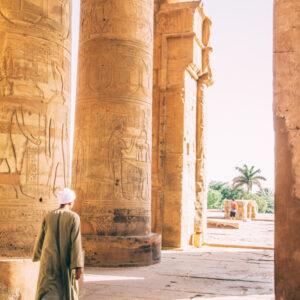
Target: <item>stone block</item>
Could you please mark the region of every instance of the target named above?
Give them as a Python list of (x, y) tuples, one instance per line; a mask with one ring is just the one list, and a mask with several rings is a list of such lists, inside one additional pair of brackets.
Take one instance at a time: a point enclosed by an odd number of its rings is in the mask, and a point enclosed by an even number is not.
[(207, 222), (207, 228), (214, 228), (231, 229), (239, 229), (239, 223), (237, 222), (230, 222), (226, 220), (212, 220), (208, 219)]
[(197, 248), (198, 248), (202, 247), (203, 243), (203, 235), (200, 233), (194, 233), (193, 236), (192, 245)]

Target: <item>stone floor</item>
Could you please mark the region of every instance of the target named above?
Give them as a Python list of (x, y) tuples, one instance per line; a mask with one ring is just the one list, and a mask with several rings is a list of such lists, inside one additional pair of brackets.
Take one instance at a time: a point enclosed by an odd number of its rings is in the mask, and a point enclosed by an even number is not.
[(106, 299), (120, 299), (124, 300), (135, 299), (162, 299), (166, 300), (185, 299), (203, 299), (210, 298), (227, 300), (232, 299), (261, 299), (268, 300), (273, 299), (273, 251), (224, 248), (215, 248), (206, 246), (200, 249), (193, 249), (182, 251), (163, 251), (162, 263), (148, 267), (115, 269), (105, 268), (85, 268), (83, 299), (87, 300)]
[[(274, 215), (270, 214), (265, 214), (263, 215), (258, 215), (258, 219), (254, 221), (242, 222), (244, 221), (233, 221), (239, 223), (239, 229), (228, 229), (212, 228), (208, 228), (208, 233), (205, 242), (212, 244), (238, 245), (245, 246), (265, 247), (274, 248)], [(224, 213), (220, 212), (208, 212), (208, 218), (212, 220), (224, 220)]]
[[(136, 268), (85, 268), (83, 295), (80, 299), (89, 300), (96, 300), (100, 299), (111, 300), (132, 300), (136, 299), (155, 300), (213, 299), (218, 300), (269, 300), (274, 299), (274, 290), (273, 273), (274, 263), (272, 250), (262, 250), (214, 247), (205, 246), (199, 249), (192, 248), (182, 251), (176, 251), (166, 250), (162, 252), (162, 262), (153, 266)], [(273, 239), (274, 223), (271, 216), (260, 216), (263, 220), (272, 219), (267, 221), (240, 222), (240, 229), (208, 229), (208, 242), (219, 244), (243, 245), (273, 247)], [(222, 218), (222, 214), (210, 213), (209, 218)]]

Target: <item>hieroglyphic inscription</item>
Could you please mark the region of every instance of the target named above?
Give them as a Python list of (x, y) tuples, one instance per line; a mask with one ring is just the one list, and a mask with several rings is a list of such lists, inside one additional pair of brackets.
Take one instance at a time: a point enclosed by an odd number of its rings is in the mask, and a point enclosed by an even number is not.
[[(42, 215), (36, 211), (40, 209), (44, 213), (56, 205), (56, 192), (68, 184), (69, 139), (70, 77), (70, 40), (68, 39), (70, 30), (70, 0), (0, 0), (0, 174), (0, 200), (2, 220), (6, 220), (0, 227), (0, 234), (7, 234), (12, 237), (13, 245), (9, 249), (20, 256), (24, 254), (29, 255)], [(2, 205), (2, 201), (6, 201), (16, 213), (15, 217)], [(1, 245), (0, 250), (0, 255), (4, 255), (6, 246)], [(17, 240), (21, 234), (24, 238)]]
[(71, 5), (71, 1), (67, 0), (0, 0), (0, 18), (10, 24), (21, 26), (28, 26), (32, 25), (39, 26), (44, 30), (49, 31), (49, 27), (57, 33), (61, 35), (63, 39), (68, 38), (70, 31), (70, 21)]
[[(113, 36), (116, 38), (133, 40), (138, 39), (144, 43), (151, 43), (153, 38), (153, 23), (151, 18), (153, 13), (153, 1), (149, 0), (139, 0), (141, 1), (129, 0), (124, 1), (116, 0), (105, 0), (97, 1), (82, 1), (81, 6), (81, 25), (80, 29), (81, 37), (81, 41), (84, 42), (92, 38), (100, 38)], [(124, 28), (128, 28), (125, 31)]]
[[(97, 44), (84, 45), (80, 50), (80, 55), (86, 58), (79, 61), (79, 67), (81, 71), (79, 74), (78, 88), (80, 97), (94, 96), (98, 95), (121, 96), (125, 93), (135, 98), (150, 102), (152, 94), (152, 54), (150, 54), (144, 49), (128, 43), (120, 44), (114, 44), (109, 41), (104, 40)], [(96, 55), (101, 48), (102, 56)], [(110, 55), (114, 55), (114, 60), (110, 60)]]
[[(72, 181), (77, 190), (83, 193), (81, 209), (81, 215), (84, 226), (88, 233), (103, 235), (141, 235), (150, 233), (151, 172), (151, 165), (152, 69), (152, 53), (153, 1), (147, 0), (136, 1), (130, 0), (90, 0), (81, 2), (81, 30), (79, 52), (79, 66), (75, 131), (75, 142)], [(135, 209), (140, 209), (140, 216), (136, 215)]]

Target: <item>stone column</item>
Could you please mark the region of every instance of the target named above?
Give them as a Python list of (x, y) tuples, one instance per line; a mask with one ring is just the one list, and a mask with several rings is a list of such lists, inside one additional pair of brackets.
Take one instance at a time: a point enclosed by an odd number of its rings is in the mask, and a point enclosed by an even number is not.
[(178, 3), (165, 3), (161, 2), (157, 7), (155, 18), (154, 66), (153, 95), (153, 151), (152, 174), (153, 178), (152, 189), (152, 229), (156, 232), (162, 232), (163, 247), (185, 247), (189, 245), (196, 229), (199, 238), (206, 222), (205, 213), (204, 155), (203, 122), (203, 91), (211, 79), (211, 74), (209, 66), (209, 54), (211, 49), (208, 45), (209, 37), (208, 26), (211, 22), (205, 15), (201, 1)]
[(202, 23), (202, 32), (201, 41), (203, 46), (202, 51), (202, 56), (201, 71), (197, 83), (197, 101), (196, 124), (196, 174), (195, 178), (196, 182), (195, 217), (195, 235), (200, 235), (198, 239), (204, 241), (207, 227), (207, 193), (206, 170), (205, 159), (206, 161), (206, 134), (207, 128), (206, 119), (207, 111), (206, 113), (205, 92), (205, 88), (210, 86), (213, 84), (211, 68), (210, 67), (210, 54), (212, 50), (209, 43), (210, 37), (210, 28), (212, 23), (209, 18), (205, 17)]
[(57, 207), (57, 203), (55, 195), (56, 191), (68, 185), (69, 177), (69, 120), (70, 98), (70, 23), (71, 1), (51, 0), (13, 0), (7, 1), (1, 0), (0, 5), (0, 138), (0, 256), (13, 256), (22, 257), (31, 256), (34, 240), (43, 218), (47, 211)]
[(81, 2), (81, 18), (78, 75), (78, 85), (76, 111), (72, 182), (78, 197), (77, 210), (81, 216), (83, 239), (87, 264), (103, 266), (134, 265), (145, 265), (160, 261), (160, 235), (151, 234), (151, 156), (152, 134), (152, 81), (153, 37), (153, 0), (116, 0), (106, 1), (86, 0)]
[(286, 1), (282, 0), (276, 0), (274, 3), (274, 115), (275, 137), (275, 250), (275, 289), (276, 299), (284, 300), (293, 299), (300, 299), (300, 238), (299, 234), (300, 222), (300, 106), (300, 46), (299, 42), (300, 32), (300, 2), (297, 0)]
[(205, 87), (202, 81), (198, 79), (197, 94), (197, 99), (196, 122), (196, 174), (195, 178), (196, 182), (196, 186), (195, 190), (196, 192), (195, 207), (195, 234), (200, 235), (203, 241), (206, 230), (207, 202), (206, 198), (207, 194), (206, 174), (205, 163), (205, 151), (206, 147), (205, 142), (205, 133), (206, 129), (204, 121), (205, 116), (204, 97), (204, 89)]

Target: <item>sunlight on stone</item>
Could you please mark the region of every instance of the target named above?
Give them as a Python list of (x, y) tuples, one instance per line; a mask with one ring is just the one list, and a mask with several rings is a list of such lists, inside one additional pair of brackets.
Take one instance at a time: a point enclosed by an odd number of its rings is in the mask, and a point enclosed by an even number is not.
[(103, 275), (99, 275), (85, 274), (84, 277), (84, 282), (91, 282), (108, 281), (114, 281), (123, 280), (121, 281), (128, 280), (144, 280), (144, 277), (135, 277), (115, 276)]

